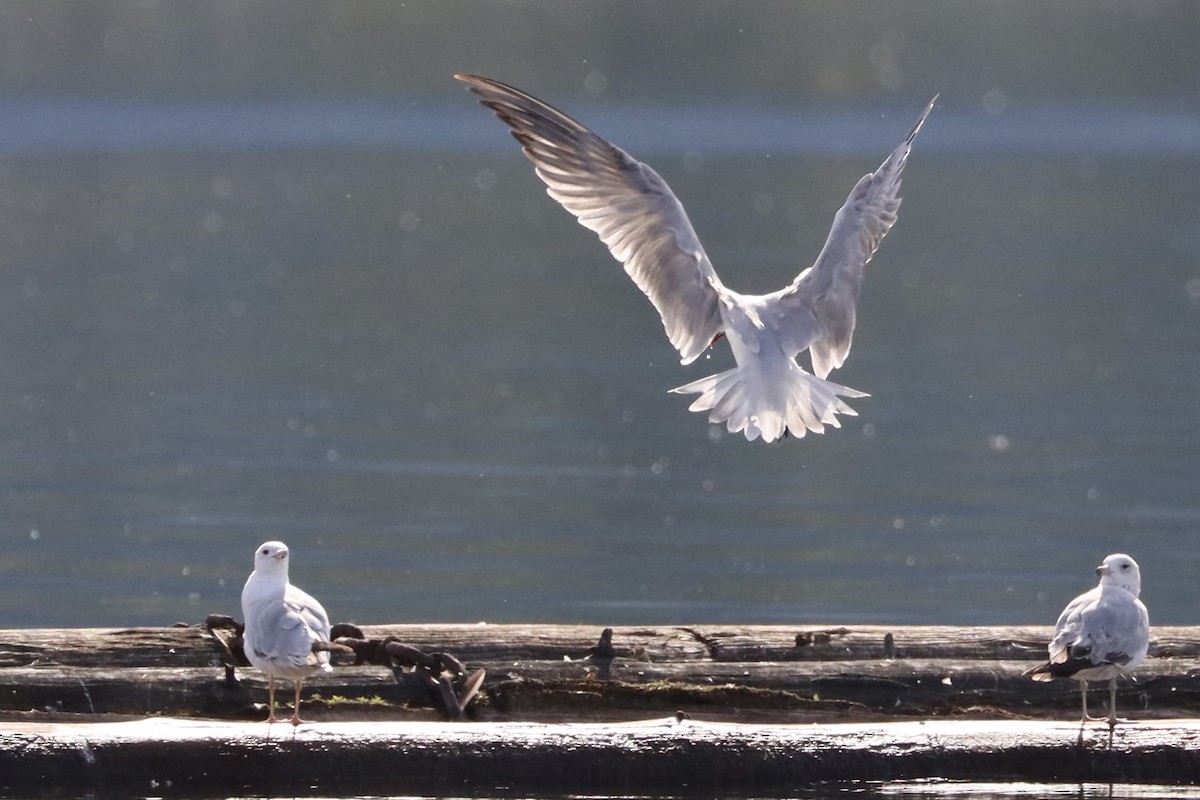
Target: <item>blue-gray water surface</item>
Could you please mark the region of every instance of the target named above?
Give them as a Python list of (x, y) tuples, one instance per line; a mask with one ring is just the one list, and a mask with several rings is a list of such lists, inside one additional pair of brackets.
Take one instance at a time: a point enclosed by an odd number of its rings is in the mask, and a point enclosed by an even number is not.
[[(41, 86), (47, 72), (21, 68), (24, 9), (1, 9), (13, 34), (0, 103), (0, 626), (155, 625), (237, 611), (255, 545), (278, 537), (293, 548), (292, 580), (322, 599), (336, 622), (553, 621), (616, 625), (678, 623), (1051, 623), (1106, 553), (1125, 550), (1140, 561), (1153, 623), (1194, 624), (1200, 511), (1200, 113), (1176, 93), (1144, 90), (1162, 75), (1195, 75), (1170, 61), (1179, 43), (1125, 51), (1114, 38), (1094, 74), (1067, 60), (1087, 55), (1054, 46), (1007, 60), (999, 48), (937, 63), (917, 57), (921, 23), (959, 14), (926, 2), (914, 23), (889, 12), (886, 32), (861, 24), (853, 3), (818, 24), (873, 39), (808, 73), (754, 69), (749, 50), (768, 61), (787, 51), (767, 33), (791, 19), (701, 17), (715, 49), (692, 67), (728, 82), (710, 87), (645, 62), (662, 28), (637, 28), (649, 40), (631, 61), (596, 56), (626, 32), (589, 50), (587, 28), (536, 3), (528, 7), (578, 51), (478, 47), (487, 29), (437, 28), (434, 6), (422, 7), (422, 66), (400, 47), (386, 70), (332, 73), (343, 84), (296, 89), (271, 49), (249, 66), (262, 84), (173, 83), (187, 59), (135, 69), (123, 57), (151, 22), (210, 42), (212, 29), (134, 4), (101, 36), (82, 24), (72, 41), (109, 68)], [(944, 93), (908, 163), (900, 219), (868, 269), (853, 351), (834, 379), (868, 393), (840, 430), (767, 446), (723, 433), (667, 390), (732, 364), (724, 342), (690, 367), (681, 366), (652, 307), (598, 241), (550, 200), (505, 129), (448, 76), (457, 69), (489, 72), (545, 97), (652, 164), (680, 196), (725, 283), (743, 292), (778, 289), (813, 260), (849, 187), (884, 158), (935, 91)], [(347, 29), (316, 26), (299, 48), (328, 66)], [(1087, 23), (1134, 36), (1154, 28), (1148, 16)], [(346, 90), (358, 73), (398, 84), (378, 97)], [(934, 36), (936, 53), (967, 52)], [(151, 86), (131, 96), (121, 79)], [(220, 78), (221, 57), (200, 61)], [(977, 32), (1009, 29), (983, 18)]]
[[(396, 111), (396, 141), (291, 143), (173, 140), (169, 111), (147, 110), (142, 142), (129, 149), (78, 128), (71, 142), (0, 144), (6, 296), (0, 322), (4, 555), (2, 625), (151, 625), (233, 610), (256, 543), (280, 537), (294, 548), (293, 579), (321, 596), (335, 618), (363, 621), (577, 621), (618, 624), (680, 621), (970, 623), (1049, 622), (1108, 551), (1127, 550), (1141, 561), (1156, 621), (1191, 621), (1200, 468), (1199, 181), (1195, 150), (1063, 154), (1052, 137), (1005, 155), (968, 141), (982, 123), (939, 108), (910, 161), (901, 220), (869, 268), (853, 352), (838, 380), (870, 393), (840, 431), (766, 446), (723, 433), (666, 390), (731, 363), (723, 343), (695, 365), (681, 368), (651, 307), (594, 238), (546, 198), (503, 128), (463, 96), (463, 111)], [(727, 283), (750, 292), (780, 287), (813, 258), (844, 194), (906, 128), (914, 111), (830, 122), (872, 131), (851, 153), (703, 144), (673, 152), (670, 117), (627, 108), (618, 117), (631, 140), (669, 129), (648, 156), (675, 187)], [(119, 125), (125, 108), (88, 111)], [(1095, 111), (1087, 128), (1105, 131), (1111, 116)], [(473, 135), (437, 145), (441, 128)], [(272, 120), (321, 110), (283, 109)]]

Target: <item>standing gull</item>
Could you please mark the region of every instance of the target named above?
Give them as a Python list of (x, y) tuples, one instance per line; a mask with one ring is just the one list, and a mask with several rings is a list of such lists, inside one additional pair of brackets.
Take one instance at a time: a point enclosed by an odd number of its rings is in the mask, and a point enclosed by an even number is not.
[(1053, 639), (1049, 644), (1049, 661), (1023, 673), (1036, 681), (1047, 681), (1061, 677), (1069, 677), (1080, 682), (1083, 722), (1097, 718), (1089, 717), (1087, 709), (1088, 681), (1109, 679), (1110, 684), (1109, 725), (1115, 725), (1118, 721), (1115, 710), (1117, 677), (1129, 673), (1142, 663), (1147, 654), (1149, 642), (1148, 610), (1138, 598), (1140, 591), (1140, 570), (1133, 558), (1124, 554), (1112, 554), (1095, 571), (1101, 577), (1096, 587), (1071, 601), (1058, 618)]
[(289, 550), (283, 542), (269, 541), (259, 546), (255, 553), (254, 568), (243, 589), (241, 600), (245, 626), (243, 641), (245, 655), (253, 666), (267, 674), (269, 682), (269, 723), (276, 723), (274, 696), (276, 678), (293, 680), (295, 692), (294, 712), (290, 721), (294, 725), (300, 725), (301, 686), (304, 678), (320, 670), (330, 671), (328, 645), (330, 638), (330, 625), (327, 614), (319, 602), (289, 582), (288, 575)]
[[(835, 216), (832, 228), (817, 261), (785, 288), (766, 295), (742, 295), (723, 286), (678, 199), (655, 171), (569, 117), (526, 93), (487, 78), (456, 74), (512, 131), (552, 197), (602, 240), (659, 312), (667, 335), (686, 366), (724, 335), (728, 340), (738, 367), (680, 386), (672, 392), (699, 395), (688, 410), (709, 413), (710, 423), (726, 423), (729, 432), (770, 442), (789, 434), (800, 438), (808, 431), (822, 433), (826, 424), (840, 428), (836, 414), (857, 414), (839, 397), (854, 398), (868, 395), (825, 379), (832, 369), (841, 367), (850, 350), (864, 268), (897, 218), (901, 175), (913, 141), (938, 98), (932, 99), (906, 137), (876, 171), (861, 177)], [(815, 375), (802, 369), (794, 359), (807, 348)]]

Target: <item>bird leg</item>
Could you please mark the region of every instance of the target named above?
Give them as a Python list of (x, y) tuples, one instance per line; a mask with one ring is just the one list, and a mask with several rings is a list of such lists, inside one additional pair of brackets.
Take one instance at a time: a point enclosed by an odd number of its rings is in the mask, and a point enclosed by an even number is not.
[(274, 702), (275, 686), (275, 680), (273, 676), (268, 676), (269, 682), (269, 702), (268, 706), (269, 710), (269, 714), (266, 721), (269, 725), (278, 721), (274, 713), (275, 706)]
[(300, 716), (302, 679), (296, 679), (294, 682), (295, 695), (294, 700), (294, 712), (290, 721), (293, 726), (297, 726), (305, 721)]
[(1081, 722), (1092, 721), (1100, 721), (1108, 719), (1103, 717), (1093, 717), (1088, 714), (1087, 705), (1087, 701), (1088, 681), (1082, 680), (1080, 681), (1082, 704), (1082, 717)]
[(1107, 720), (1111, 730), (1119, 722), (1128, 722), (1128, 720), (1121, 719), (1117, 717), (1116, 712), (1117, 676), (1113, 676), (1110, 680), (1110, 695), (1109, 714)]

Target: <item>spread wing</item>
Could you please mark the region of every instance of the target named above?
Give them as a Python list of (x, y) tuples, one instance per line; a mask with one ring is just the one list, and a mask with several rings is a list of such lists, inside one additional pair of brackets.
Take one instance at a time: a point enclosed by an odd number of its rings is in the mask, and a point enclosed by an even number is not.
[(467, 83), (471, 91), (507, 125), (545, 184), (548, 194), (600, 238), (659, 312), (667, 335), (686, 365), (699, 356), (722, 330), (717, 293), (721, 285), (681, 205), (665, 181), (655, 171), (556, 109), (514, 88), (483, 77), (459, 74), (454, 77)]
[(935, 95), (904, 139), (875, 172), (863, 176), (856, 184), (844, 204), (838, 211), (823, 249), (812, 267), (804, 271), (782, 295), (780, 304), (791, 311), (792, 323), (796, 328), (789, 337), (796, 351), (809, 347), (815, 374), (824, 379), (832, 369), (841, 367), (850, 350), (856, 319), (855, 306), (863, 281), (865, 267), (896, 220), (900, 202), (901, 175), (914, 140), (937, 100)]

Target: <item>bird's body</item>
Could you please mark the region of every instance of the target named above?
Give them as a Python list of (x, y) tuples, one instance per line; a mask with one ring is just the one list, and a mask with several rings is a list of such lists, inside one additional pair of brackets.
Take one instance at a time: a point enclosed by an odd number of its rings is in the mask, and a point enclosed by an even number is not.
[[(817, 262), (782, 290), (762, 295), (743, 295), (727, 288), (717, 275), (677, 198), (658, 173), (556, 109), (512, 87), (474, 75), (456, 75), (511, 128), (550, 194), (584, 226), (596, 232), (661, 315), (666, 334), (688, 365), (724, 334), (729, 341), (737, 367), (671, 390), (678, 393), (699, 394), (689, 410), (709, 412), (709, 419), (753, 440), (773, 441), (788, 434), (799, 437), (839, 424), (837, 414), (856, 414), (842, 399), (867, 395), (825, 379), (830, 371), (842, 365), (849, 351), (856, 320), (854, 311), (866, 264), (896, 219), (901, 175), (913, 141), (932, 108), (935, 96), (904, 140), (875, 172), (861, 177), (837, 215)], [(814, 373), (802, 369), (794, 359), (808, 349)]]
[(1110, 684), (1110, 724), (1116, 724), (1115, 702), (1116, 678), (1131, 672), (1145, 660), (1149, 645), (1149, 628), (1148, 611), (1140, 599), (1140, 569), (1132, 558), (1123, 554), (1112, 554), (1095, 571), (1101, 576), (1097, 586), (1073, 599), (1062, 612), (1057, 621), (1054, 635), (1048, 646), (1049, 661), (1024, 673), (1035, 680), (1044, 681), (1065, 677), (1080, 681), (1083, 722), (1092, 719), (1087, 712), (1087, 686), (1089, 680), (1108, 680)]
[(282, 542), (266, 542), (255, 551), (255, 568), (244, 586), (241, 599), (245, 625), (243, 643), (246, 660), (269, 677), (269, 722), (277, 721), (274, 712), (275, 679), (293, 680), (295, 689), (295, 699), (292, 725), (300, 725), (300, 693), (303, 679), (321, 670), (329, 670), (329, 652), (319, 648), (330, 641), (330, 625), (327, 614), (319, 602), (289, 582), (288, 575), (289, 550)]

